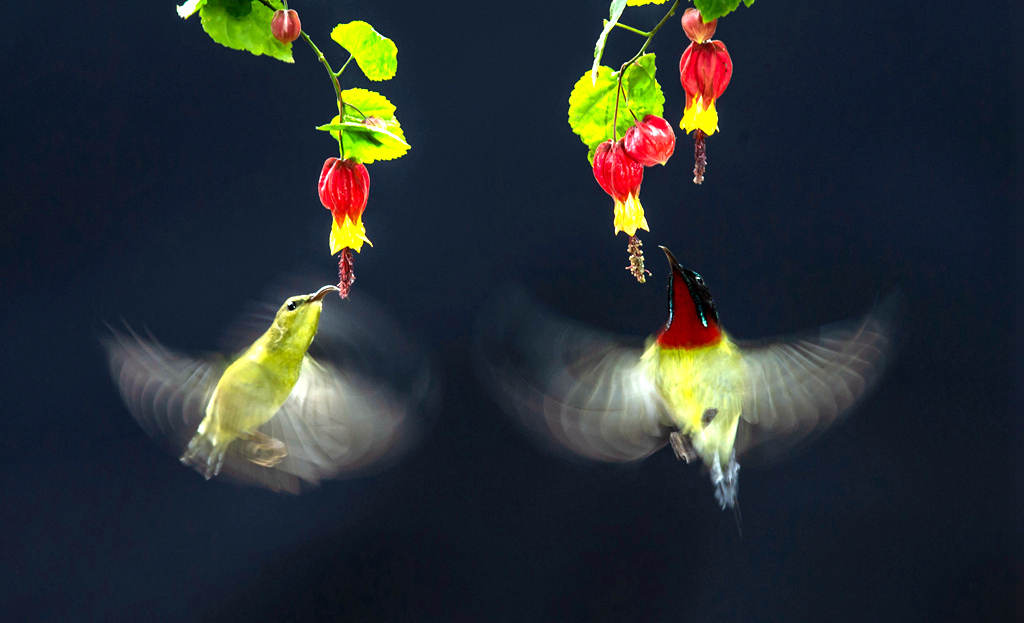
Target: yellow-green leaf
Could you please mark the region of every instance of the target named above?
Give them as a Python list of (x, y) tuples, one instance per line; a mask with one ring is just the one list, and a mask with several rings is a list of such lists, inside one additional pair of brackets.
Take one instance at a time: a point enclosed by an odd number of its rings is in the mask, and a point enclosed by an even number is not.
[(668, 0), (628, 0), (628, 6), (640, 6), (650, 4), (664, 4)]
[[(411, 148), (406, 141), (400, 124), (394, 115), (396, 107), (383, 96), (375, 92), (359, 88), (343, 91), (342, 98), (346, 105), (344, 116), (335, 116), (329, 124), (318, 126), (317, 130), (328, 131), (341, 141), (343, 151), (346, 158), (355, 158), (366, 165), (377, 160), (391, 160), (402, 156)], [(380, 122), (375, 125), (365, 123), (368, 117), (376, 118)]]
[[(613, 72), (608, 66), (599, 66), (596, 80), (592, 82), (590, 71), (583, 75), (577, 82), (570, 97), (568, 114), (570, 126), (592, 152), (602, 142), (613, 137), (613, 118), (615, 122), (614, 138), (621, 138), (637, 120), (648, 114), (663, 116), (664, 96), (655, 78), (655, 54), (646, 54), (628, 67), (622, 82), (622, 92), (618, 93), (618, 72)], [(616, 119), (616, 100), (618, 100), (618, 110)]]
[(331, 33), (331, 38), (348, 51), (352, 55), (367, 78), (374, 81), (380, 81), (390, 79), (397, 73), (397, 48), (393, 41), (381, 35), (368, 23), (361, 21), (354, 21), (347, 24), (338, 24)]

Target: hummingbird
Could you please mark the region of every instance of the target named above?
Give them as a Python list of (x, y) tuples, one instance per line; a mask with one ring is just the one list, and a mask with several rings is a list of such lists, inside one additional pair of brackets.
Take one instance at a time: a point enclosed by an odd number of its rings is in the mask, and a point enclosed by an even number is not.
[(751, 452), (763, 457), (777, 456), (846, 415), (878, 379), (893, 351), (893, 322), (898, 296), (893, 293), (862, 318), (828, 325), (813, 333), (753, 342), (735, 341), (723, 328), (711, 292), (699, 273), (681, 266), (669, 249), (662, 247), (670, 267), (667, 322), (638, 349), (623, 339), (543, 314), (520, 295), (486, 321), (477, 336), (486, 379), (504, 405), (530, 429), (557, 446), (593, 460), (619, 462), (641, 460), (668, 444), (681, 461), (702, 463), (708, 470), (720, 508), (737, 512), (738, 457)]
[[(233, 358), (215, 354), (198, 360), (175, 353), (153, 340), (114, 331), (104, 341), (111, 373), (133, 417), (149, 435), (180, 456), (180, 461), (208, 479), (222, 474), (237, 482), (298, 494), (303, 482), (313, 486), (323, 480), (366, 469), (407, 446), (414, 427), (406, 416), (429, 394), (430, 375), (423, 357), (401, 357), (411, 349), (376, 311), (356, 313), (347, 303), (344, 317), (321, 323), (323, 298), (339, 288), (325, 285), (314, 293), (288, 297), (274, 315), (270, 327)], [(251, 317), (233, 330), (237, 337), (261, 321)], [(315, 358), (308, 353), (319, 330), (322, 356)], [(390, 368), (383, 378), (373, 378), (370, 373), (381, 364)]]

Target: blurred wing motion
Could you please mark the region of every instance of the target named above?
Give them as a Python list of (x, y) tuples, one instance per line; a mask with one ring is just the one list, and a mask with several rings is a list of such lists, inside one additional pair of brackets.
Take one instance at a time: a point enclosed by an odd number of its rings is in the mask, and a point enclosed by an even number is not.
[(664, 425), (662, 400), (640, 361), (641, 349), (624, 346), (613, 338), (548, 314), (522, 292), (514, 292), (503, 299), (478, 327), (477, 343), (483, 375), (509, 412), (516, 414), (528, 428), (576, 453), (595, 460), (622, 462), (643, 458), (664, 446), (672, 429)]
[[(349, 300), (340, 305), (336, 303), (323, 314), (315, 341), (304, 361), (298, 382), (277, 414), (249, 438), (236, 438), (229, 446), (219, 478), (298, 494), (302, 482), (314, 486), (324, 479), (352, 476), (381, 468), (410, 445), (418, 431), (417, 418), (408, 417), (426, 402), (436, 388), (427, 357), (409, 342), (377, 309)], [(105, 341), (111, 372), (135, 420), (155, 440), (179, 457), (204, 417), (211, 394), (229, 361), (219, 355), (201, 362), (178, 354), (153, 341), (135, 335), (116, 333)], [(288, 455), (271, 467), (260, 463), (269, 445), (282, 442)], [(256, 334), (248, 334), (251, 342), (268, 324), (251, 323)]]
[(900, 295), (893, 293), (862, 318), (826, 325), (816, 334), (756, 344), (741, 344), (746, 381), (741, 420), (737, 435), (736, 450), (738, 455), (748, 453), (756, 460), (771, 460), (836, 422), (851, 411), (853, 406), (866, 395), (884, 371), (892, 357), (895, 319)]

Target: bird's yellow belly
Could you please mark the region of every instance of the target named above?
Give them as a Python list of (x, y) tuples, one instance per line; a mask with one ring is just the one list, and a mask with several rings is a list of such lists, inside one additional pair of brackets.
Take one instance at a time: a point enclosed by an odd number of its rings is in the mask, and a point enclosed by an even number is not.
[(205, 417), (198, 432), (207, 435), (214, 444), (226, 443), (244, 434), (253, 432), (274, 417), (290, 393), (295, 383), (283, 381), (257, 362), (240, 359), (229, 366), (219, 381), (208, 404)]
[(716, 455), (726, 462), (733, 449), (738, 422), (742, 407), (744, 372), (739, 351), (726, 337), (716, 344), (692, 349), (669, 349), (653, 344), (644, 357), (652, 360), (656, 386), (665, 403), (673, 425), (690, 438), (692, 445), (706, 462)]

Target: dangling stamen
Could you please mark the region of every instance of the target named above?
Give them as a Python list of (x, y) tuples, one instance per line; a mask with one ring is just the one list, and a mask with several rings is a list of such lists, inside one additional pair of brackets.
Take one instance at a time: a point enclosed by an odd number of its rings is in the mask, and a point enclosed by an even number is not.
[(707, 163), (705, 141), (705, 136), (702, 130), (698, 128), (694, 131), (695, 147), (695, 165), (693, 183), (700, 185), (704, 180), (704, 176)]
[(355, 280), (354, 269), (354, 257), (350, 248), (346, 247), (341, 252), (339, 263), (339, 281), (338, 285), (340, 298), (344, 299), (348, 297), (351, 288)]
[(629, 238), (627, 249), (630, 255), (630, 265), (625, 268), (641, 283), (645, 283), (646, 279), (645, 275), (652, 274), (644, 268), (644, 261), (642, 249), (642, 242), (634, 235)]

